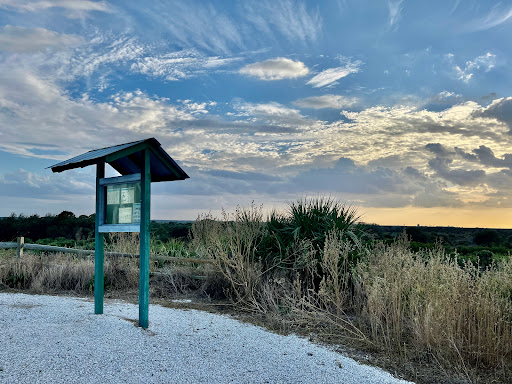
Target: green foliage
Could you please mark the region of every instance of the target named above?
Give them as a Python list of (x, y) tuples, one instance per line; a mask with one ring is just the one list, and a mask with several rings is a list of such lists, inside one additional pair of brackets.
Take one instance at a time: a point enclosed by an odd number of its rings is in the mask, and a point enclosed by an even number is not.
[(62, 238), (70, 240), (78, 240), (94, 238), (94, 215), (88, 216), (83, 215), (77, 218), (72, 212), (64, 211), (57, 215), (47, 215), (43, 217), (36, 215), (28, 216), (11, 214), (11, 216), (4, 218), (0, 218), (0, 241), (14, 241), (18, 236), (23, 236), (37, 242), (39, 240), (49, 238), (51, 239)]
[(179, 239), (171, 238), (169, 241), (165, 242), (158, 240), (152, 240), (151, 245), (151, 253), (154, 254), (173, 257), (188, 257), (190, 256), (187, 245), (183, 240)]
[(266, 267), (279, 266), (283, 268), (300, 268), (302, 260), (295, 249), (300, 243), (308, 242), (314, 252), (321, 253), (328, 233), (335, 230), (343, 234), (344, 238), (357, 244), (364, 232), (357, 222), (359, 218), (354, 208), (331, 198), (320, 197), (311, 199), (303, 198), (289, 204), (288, 210), (284, 213), (272, 212), (268, 218), (260, 247), (258, 251), (261, 260)]
[(494, 230), (482, 230), (484, 231), (477, 232), (474, 236), (474, 243), (478, 245), (485, 245), (489, 246), (495, 244), (497, 244), (496, 245), (500, 243), (500, 235)]
[(11, 288), (22, 289), (27, 287), (30, 285), (31, 279), (22, 271), (17, 272), (13, 271), (9, 271), (9, 272), (5, 280), (5, 285)]
[(480, 267), (484, 269), (490, 265), (491, 265), (492, 261), (493, 261), (494, 255), (491, 251), (487, 250), (481, 250), (475, 255), (478, 257), (479, 261)]

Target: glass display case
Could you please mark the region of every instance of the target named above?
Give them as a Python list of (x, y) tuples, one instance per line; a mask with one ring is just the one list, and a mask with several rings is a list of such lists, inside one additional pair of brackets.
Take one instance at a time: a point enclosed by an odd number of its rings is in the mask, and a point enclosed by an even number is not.
[(127, 183), (111, 185), (106, 185), (106, 200), (105, 209), (104, 224), (140, 224), (140, 212), (141, 206), (140, 202), (141, 198), (141, 189), (140, 182), (135, 183)]
[(141, 216), (141, 205), (142, 195), (140, 174), (131, 174), (117, 177), (103, 178), (99, 179), (99, 185), (102, 189), (99, 196), (100, 222), (99, 230), (101, 233), (110, 232), (140, 232)]

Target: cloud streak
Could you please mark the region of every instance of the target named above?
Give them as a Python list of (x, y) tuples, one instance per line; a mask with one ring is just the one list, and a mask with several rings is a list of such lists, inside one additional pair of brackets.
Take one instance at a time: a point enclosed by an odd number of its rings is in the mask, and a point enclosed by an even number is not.
[(320, 37), (322, 28), (322, 20), (318, 11), (314, 9), (308, 9), (303, 1), (296, 1), (286, 0), (278, 1), (262, 0), (244, 4), (245, 8), (243, 13), (245, 18), (258, 30), (270, 38), (277, 32), (285, 37), (289, 41), (314, 42)]
[(489, 12), (486, 16), (473, 21), (468, 24), (467, 29), (471, 31), (478, 31), (487, 30), (498, 26), (504, 23), (512, 21), (512, 7), (504, 5), (498, 4), (493, 6)]
[(388, 5), (389, 15), (388, 24), (389, 22), (389, 27), (393, 27), (399, 20), (401, 15), (402, 9), (401, 4), (402, 6), (403, 0), (388, 0), (387, 5)]
[(354, 62), (348, 62), (345, 66), (332, 68), (327, 69), (319, 73), (310, 79), (307, 83), (315, 88), (323, 87), (335, 84), (336, 81), (353, 73), (356, 73), (360, 71), (360, 66), (363, 64), (359, 61)]
[(202, 54), (195, 50), (189, 49), (156, 56), (135, 57), (135, 62), (131, 64), (130, 69), (132, 73), (139, 73), (155, 77), (159, 77), (169, 81), (176, 81), (202, 74), (210, 73), (214, 70), (229, 66), (241, 59), (237, 58), (225, 58), (216, 56), (210, 57)]

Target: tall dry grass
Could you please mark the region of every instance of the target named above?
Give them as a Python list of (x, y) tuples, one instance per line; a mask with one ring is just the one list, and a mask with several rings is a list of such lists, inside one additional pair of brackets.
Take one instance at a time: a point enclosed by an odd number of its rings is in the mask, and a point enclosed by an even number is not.
[[(10, 288), (28, 290), (35, 293), (72, 292), (79, 294), (92, 294), (94, 290), (94, 256), (85, 257), (77, 257), (71, 254), (55, 253), (45, 253), (25, 251), (23, 258), (15, 258), (15, 252), (4, 251), (0, 253), (0, 288)], [(193, 292), (207, 297), (216, 298), (222, 297), (226, 282), (220, 281), (217, 271), (210, 265), (202, 265), (169, 263), (157, 259), (150, 262), (150, 295), (154, 297), (166, 298)], [(104, 264), (105, 284), (105, 290), (107, 294), (136, 294), (139, 281), (139, 261), (137, 255), (139, 251), (139, 235), (132, 233), (117, 233), (106, 236), (105, 251), (136, 255), (132, 257), (120, 257), (106, 256)], [(165, 246), (158, 244), (151, 250), (158, 255), (167, 256), (171, 255), (186, 256), (182, 243), (175, 243)]]
[(468, 376), (473, 369), (482, 368), (509, 371), (512, 366), (512, 263), (510, 259), (494, 265), (482, 272), (470, 262), (461, 266), (456, 260), (448, 257), (440, 246), (433, 250), (415, 253), (410, 250), (406, 239), (402, 239), (390, 246), (378, 245), (366, 260), (359, 263), (354, 272), (358, 289), (356, 295), (361, 328), (366, 329), (372, 340), (387, 349), (405, 355), (428, 354), (446, 366), (456, 366)]
[(218, 220), (208, 217), (194, 225), (192, 242), (203, 257), (211, 257), (230, 285), (227, 293), (239, 308), (258, 312), (282, 323), (342, 338), (356, 340), (372, 348), (382, 350), (404, 361), (412, 360), (432, 363), (452, 372), (462, 373), (470, 382), (481, 373), (492, 373), (502, 380), (512, 373), (512, 260), (507, 259), (484, 270), (470, 263), (462, 264), (447, 255), (441, 245), (431, 250), (412, 251), (405, 236), (390, 245), (378, 243), (364, 247), (348, 238), (342, 231), (331, 230), (325, 236), (323, 247), (314, 246), (310, 239), (295, 239), (285, 250), (293, 253), (294, 264), (287, 267), (280, 263), (263, 270), (258, 254), (265, 229), (260, 215), (253, 207), (245, 211), (238, 209), (234, 215)]
[[(23, 289), (38, 293), (44, 293), (64, 291), (71, 291), (81, 294), (91, 294), (94, 289), (94, 257), (79, 258), (66, 254), (59, 253), (55, 254), (37, 254), (25, 251), (23, 258), (3, 257), (0, 261), (0, 282), (3, 286), (18, 289)], [(117, 291), (136, 288), (138, 283), (138, 261), (134, 259), (120, 258), (106, 260), (104, 266), (106, 290)]]
[(201, 257), (213, 259), (218, 270), (230, 285), (226, 292), (236, 303), (259, 308), (258, 291), (263, 272), (261, 266), (256, 257), (256, 252), (261, 241), (261, 236), (263, 229), (262, 208), (253, 205), (248, 209), (237, 208), (233, 215), (223, 211), (223, 220), (216, 220), (209, 216), (200, 217), (193, 225), (191, 231), (192, 238), (191, 243), (195, 253)]

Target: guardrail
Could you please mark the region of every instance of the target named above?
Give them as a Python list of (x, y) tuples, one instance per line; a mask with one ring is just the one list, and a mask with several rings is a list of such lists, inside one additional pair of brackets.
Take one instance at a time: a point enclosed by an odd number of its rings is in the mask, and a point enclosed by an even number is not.
[[(24, 237), (18, 237), (16, 242), (0, 242), (0, 249), (9, 249), (16, 248), (17, 252), (16, 254), (18, 258), (22, 257), (24, 249), (29, 250), (51, 252), (57, 252), (79, 254), (79, 255), (90, 256), (95, 254), (95, 250), (87, 250), (62, 247), (37, 244), (32, 244), (24, 243)], [(164, 261), (206, 264), (211, 264), (215, 262), (210, 259), (175, 257), (150, 255), (151, 259)], [(111, 252), (105, 252), (105, 256), (122, 257), (138, 257), (138, 254), (134, 254)]]

